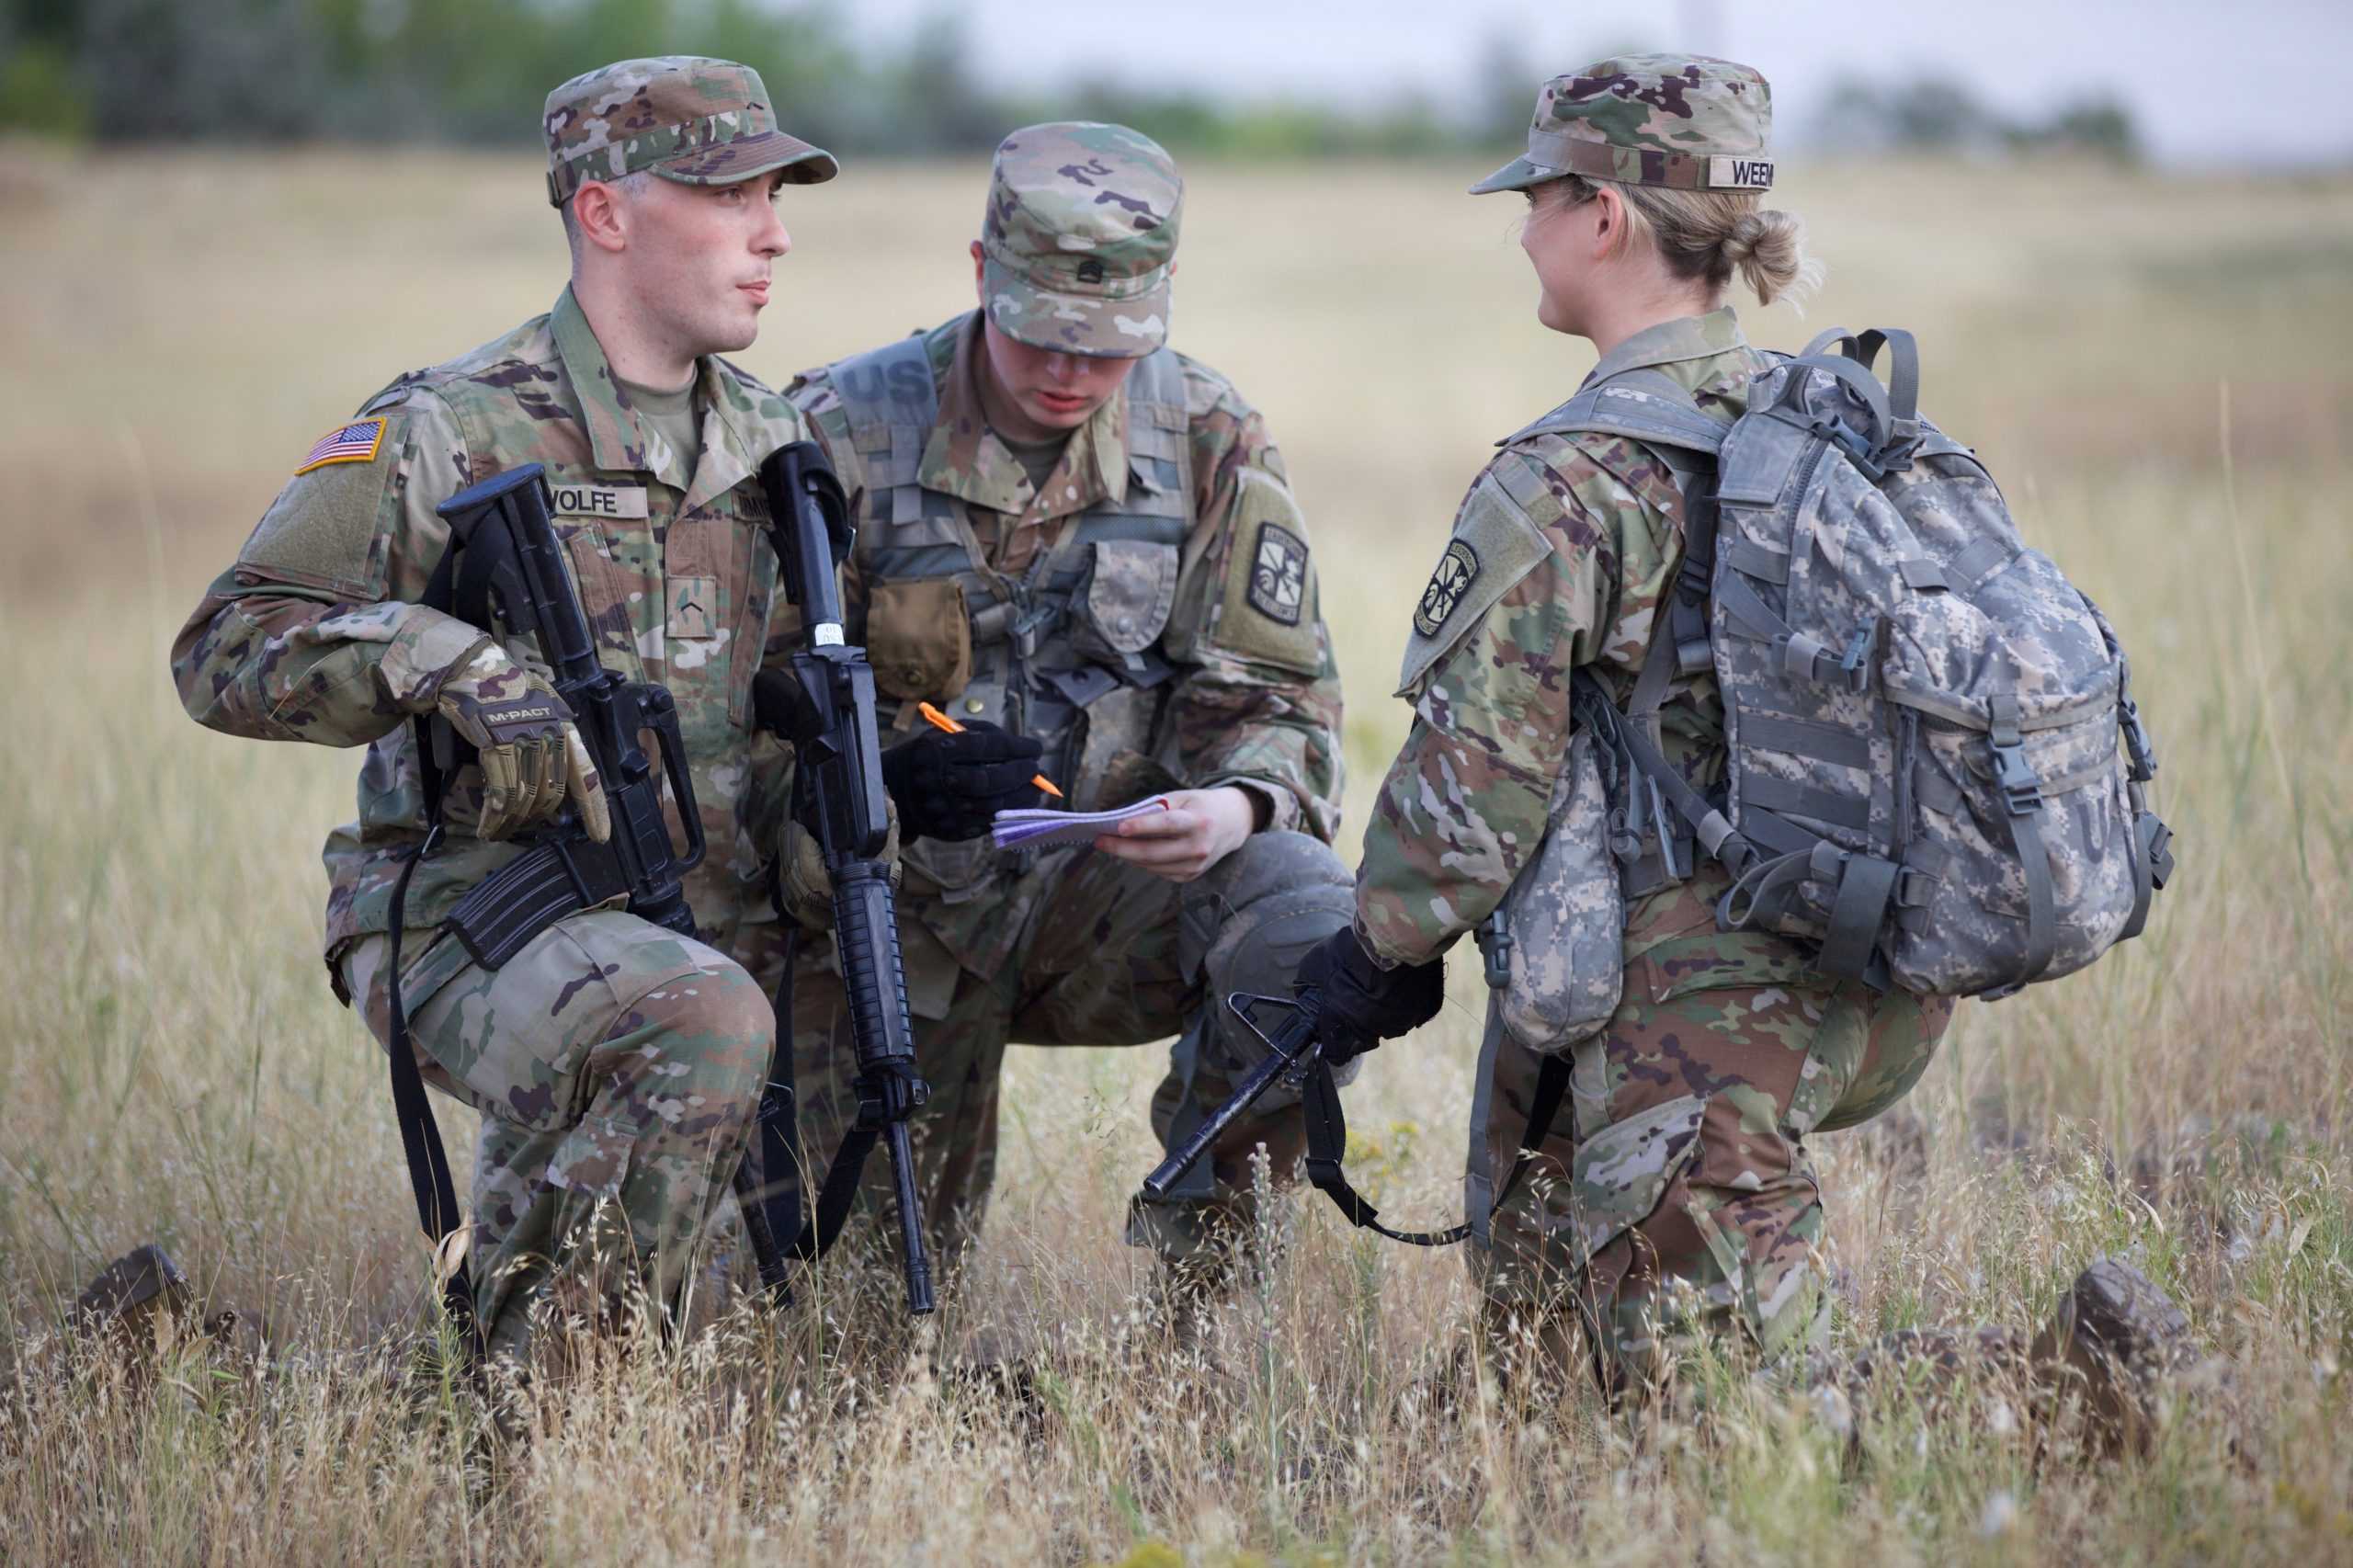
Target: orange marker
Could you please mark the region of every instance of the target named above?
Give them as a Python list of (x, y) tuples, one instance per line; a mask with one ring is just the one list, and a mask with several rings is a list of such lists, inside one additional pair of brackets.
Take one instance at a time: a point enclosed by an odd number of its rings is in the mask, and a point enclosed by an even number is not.
[[(922, 718), (938, 729), (949, 733), (966, 733), (965, 726), (926, 701), (919, 704), (919, 712)], [(1042, 774), (1033, 775), (1031, 782), (1047, 795), (1055, 799), (1063, 799), (1063, 792)]]

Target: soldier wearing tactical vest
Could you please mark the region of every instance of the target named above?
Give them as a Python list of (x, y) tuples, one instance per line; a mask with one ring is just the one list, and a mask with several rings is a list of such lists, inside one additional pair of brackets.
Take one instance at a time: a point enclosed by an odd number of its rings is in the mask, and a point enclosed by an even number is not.
[[(849, 490), (859, 536), (844, 580), (854, 637), (867, 645), (891, 733), (922, 733), (919, 705), (931, 702), (965, 726), (963, 767), (901, 768), (891, 780), (905, 840), (901, 912), (910, 999), (932, 1098), (915, 1131), (928, 1215), (949, 1241), (974, 1233), (990, 1196), (998, 1132), (998, 1079), (1007, 1042), (1107, 1046), (1180, 1036), (1152, 1114), (1162, 1138), (1182, 1137), (1260, 1052), (1220, 1005), (1230, 991), (1267, 991), (1312, 945), (1349, 919), (1348, 877), (1332, 849), (1341, 781), (1339, 692), (1305, 526), (1264, 422), (1222, 376), (1165, 347), (1184, 187), (1171, 158), (1147, 137), (1118, 126), (1062, 122), (1017, 131), (998, 147), (973, 259), (980, 308), (922, 334), (803, 374), (788, 391)], [(1204, 1162), (1193, 1189), (1131, 1211), (1130, 1239), (1178, 1264), (1197, 1256), (1248, 1199), (1250, 1151), (1263, 1142), (1285, 1180), (1301, 1149), (1299, 1120), (1270, 1097)], [(795, 978), (794, 1054), (808, 1154), (822, 1160), (854, 1112), (840, 985), (820, 947), (801, 953)], [(1025, 852), (950, 841), (1004, 809), (1040, 804), (1033, 774), (1059, 785), (1071, 809), (1104, 808), (1166, 791), (1172, 809), (1086, 846)]]
[[(750, 686), (765, 657), (790, 650), (756, 467), (804, 430), (789, 403), (720, 357), (751, 345), (788, 237), (772, 199), (836, 174), (833, 156), (780, 131), (758, 74), (727, 61), (673, 57), (623, 62), (564, 83), (546, 99), (547, 190), (572, 243), (573, 278), (550, 312), (460, 358), (400, 377), (314, 446), (177, 638), (171, 665), (184, 705), (200, 723), (236, 735), (367, 748), (356, 821), (329, 836), (325, 957), (335, 993), (388, 1039), (388, 936), (395, 880), (426, 828), (411, 718), (439, 713), (482, 756), (449, 778), (441, 846), (418, 862), (405, 893), (403, 998), (424, 1079), (483, 1113), (471, 1214), (475, 1314), (493, 1355), (519, 1349), (552, 1279), (585, 1283), (591, 1303), (620, 1287), (587, 1261), (619, 1256), (666, 1309), (689, 1274), (691, 1251), (725, 1195), (770, 1061), (771, 1004), (725, 951), (741, 922), (766, 909), (756, 867), (774, 851), (738, 828), (745, 779), (785, 763), (752, 728)], [(420, 601), (449, 536), (435, 508), (464, 487), (526, 462), (544, 463), (574, 585), (605, 668), (673, 695), (710, 854), (684, 887), (699, 928), (692, 938), (609, 908), (561, 919), (494, 972), (434, 927), (463, 895), (517, 852), (512, 839), (573, 804), (594, 836), (608, 832), (601, 788), (563, 702), (526, 661), (536, 654)]]
[[(1726, 705), (1711, 665), (1654, 656), (1685, 556), (1691, 460), (1671, 449), (1590, 427), (1572, 403), (1513, 435), (1472, 483), (1415, 614), (1398, 694), (1415, 705), (1411, 733), (1381, 785), (1358, 877), (1355, 924), (1310, 956), (1298, 979), (1323, 993), (1325, 1051), (1342, 1059), (1411, 1028), (1435, 1010), (1439, 955), (1480, 928), (1495, 992), (1478, 1069), (1466, 1177), (1472, 1264), (1495, 1324), (1534, 1325), (1547, 1360), (1591, 1363), (1612, 1396), (1642, 1398), (1702, 1333), (1730, 1331), (1763, 1358), (1802, 1366), (1832, 1304), (1820, 1265), (1824, 1210), (1805, 1145), (1813, 1133), (1855, 1125), (1894, 1105), (1926, 1070), (1952, 1015), (1952, 1000), (1824, 974), (1812, 949), (1761, 926), (1720, 930), (1716, 913), (1732, 878), (1670, 815), (1661, 792), (1584, 783), (1576, 764), (1590, 728), (1572, 692), (1588, 673), (1629, 727), (1656, 716), (1650, 743), (1692, 792), (1715, 790), (1727, 770)], [(1806, 277), (1795, 219), (1760, 205), (1772, 178), (1768, 83), (1748, 66), (1686, 55), (1639, 55), (1605, 61), (1543, 85), (1524, 155), (1472, 188), (1521, 192), (1542, 325), (1591, 340), (1600, 358), (1583, 387), (1683, 404), (1729, 426), (1778, 358), (1749, 346), (1723, 297), (1735, 273), (1767, 303)], [(1879, 1359), (1984, 1354), (2011, 1369), (2111, 1358), (2154, 1364), (2178, 1353), (2187, 1324), (2148, 1280), (2111, 1260), (2085, 1271), (2052, 1332), (2031, 1347), (2004, 1334), (1915, 1335)], [(1489, 915), (1529, 888), (1547, 920), (1490, 927)], [(1558, 1116), (1540, 1110), (1548, 1062), (1568, 1063)], [(1599, 881), (1544, 880), (1556, 846)], [(1627, 858), (1654, 819), (1671, 847)], [(1535, 1158), (1511, 1179), (1530, 1138)]]

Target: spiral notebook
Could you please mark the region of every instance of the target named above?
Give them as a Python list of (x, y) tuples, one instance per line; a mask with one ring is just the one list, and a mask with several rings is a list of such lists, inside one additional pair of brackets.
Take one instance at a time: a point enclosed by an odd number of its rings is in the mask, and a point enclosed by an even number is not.
[(1025, 809), (996, 812), (993, 820), (992, 837), (997, 848), (1042, 847), (1070, 844), (1087, 844), (1127, 820), (1171, 809), (1165, 795), (1156, 795), (1116, 810), (1088, 812), (1065, 812), (1048, 809)]

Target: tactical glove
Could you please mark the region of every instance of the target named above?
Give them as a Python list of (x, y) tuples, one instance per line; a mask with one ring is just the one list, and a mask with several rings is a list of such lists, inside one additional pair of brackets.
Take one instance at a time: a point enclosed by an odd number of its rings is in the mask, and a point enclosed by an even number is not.
[(957, 733), (928, 731), (885, 753), (881, 762), (885, 788), (897, 808), (904, 835), (951, 841), (973, 838), (988, 831), (995, 812), (1038, 805), (1041, 793), (1033, 782), (1043, 746), (1037, 739), (1006, 733), (995, 724), (975, 721)]
[(503, 839), (551, 820), (569, 796), (592, 840), (604, 844), (610, 834), (609, 810), (601, 783), (567, 705), (543, 679), (515, 663), (495, 642), (487, 642), (439, 687), (435, 707), (459, 737), (476, 748), (485, 789), (477, 835), (484, 839)]
[(1294, 978), (1294, 994), (1305, 1004), (1314, 991), (1315, 1032), (1326, 1061), (1337, 1066), (1385, 1040), (1409, 1032), (1436, 1017), (1444, 998), (1443, 960), (1382, 970), (1363, 949), (1351, 926), (1342, 926), (1307, 954)]

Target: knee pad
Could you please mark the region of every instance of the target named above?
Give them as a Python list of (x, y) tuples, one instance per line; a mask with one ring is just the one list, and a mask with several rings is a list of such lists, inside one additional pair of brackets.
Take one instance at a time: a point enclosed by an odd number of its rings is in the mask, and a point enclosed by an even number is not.
[[(1246, 1065), (1264, 1056), (1264, 1047), (1226, 1006), (1226, 997), (1236, 992), (1287, 998), (1298, 966), (1311, 949), (1355, 919), (1355, 880), (1328, 844), (1296, 831), (1254, 834), (1197, 884), (1200, 892), (1188, 901), (1185, 947), (1188, 971), (1199, 965), (1214, 1044), (1228, 1061)], [(1337, 1073), (1342, 1083), (1354, 1076), (1353, 1062)]]

